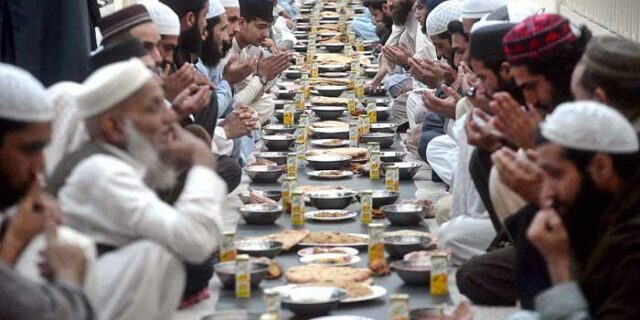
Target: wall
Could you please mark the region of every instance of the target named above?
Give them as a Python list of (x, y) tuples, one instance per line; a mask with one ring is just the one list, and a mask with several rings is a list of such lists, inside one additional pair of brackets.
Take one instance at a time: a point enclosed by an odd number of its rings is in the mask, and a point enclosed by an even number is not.
[(638, 41), (640, 41), (640, 0), (560, 0), (557, 4), (558, 11), (570, 19), (576, 25), (586, 24), (595, 34), (606, 34), (615, 35)]

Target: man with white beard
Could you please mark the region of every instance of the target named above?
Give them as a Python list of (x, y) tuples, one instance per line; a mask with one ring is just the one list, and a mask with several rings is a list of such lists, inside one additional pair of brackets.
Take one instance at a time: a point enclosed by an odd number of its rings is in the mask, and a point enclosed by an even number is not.
[[(215, 161), (208, 147), (203, 142), (180, 127), (172, 110), (164, 106), (161, 86), (138, 58), (112, 64), (95, 71), (84, 83), (85, 89), (78, 97), (79, 111), (92, 140), (60, 163), (50, 180), (50, 189), (58, 195), (66, 223), (92, 237), (98, 245), (99, 257), (96, 268), (97, 280), (97, 312), (101, 319), (170, 319), (180, 300), (185, 282), (184, 262), (201, 263), (211, 256), (218, 245), (221, 225), (220, 206), (226, 193), (225, 183), (214, 173)], [(183, 192), (172, 206), (162, 201), (156, 194), (156, 190), (174, 186), (179, 171), (187, 171)]]

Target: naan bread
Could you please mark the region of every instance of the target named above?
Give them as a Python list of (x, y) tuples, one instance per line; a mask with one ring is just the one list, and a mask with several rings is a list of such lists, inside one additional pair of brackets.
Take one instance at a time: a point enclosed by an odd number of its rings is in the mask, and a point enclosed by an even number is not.
[(310, 79), (309, 82), (312, 86), (333, 85), (348, 85), (349, 80), (347, 79), (333, 78), (318, 78), (316, 79)]
[(335, 282), (329, 283), (306, 283), (301, 286), (326, 286), (339, 288), (344, 289), (347, 293), (349, 298), (358, 298), (371, 296), (374, 293), (369, 284), (358, 282), (354, 282), (348, 281), (350, 282), (336, 283)]
[(368, 159), (368, 153), (367, 148), (341, 147), (343, 148), (321, 149), (310, 150), (305, 153), (306, 157), (317, 155), (339, 155), (350, 156), (354, 160)]
[(285, 277), (289, 283), (326, 283), (343, 284), (352, 282), (361, 283), (370, 280), (371, 276), (371, 271), (367, 268), (338, 267), (311, 265), (306, 265), (302, 266), (296, 266), (291, 268), (285, 272)]
[(310, 231), (305, 229), (303, 230), (284, 230), (277, 233), (265, 236), (264, 238), (269, 240), (278, 241), (283, 243), (283, 251), (287, 251), (299, 243), (300, 241), (308, 236)]
[(406, 254), (403, 258), (403, 260), (408, 261), (422, 261), (426, 263), (430, 263), (430, 259), (432, 255), (446, 255), (450, 257), (451, 255), (451, 250), (449, 249), (437, 249), (439, 250), (421, 251), (417, 251)]
[(311, 104), (314, 105), (346, 105), (348, 102), (347, 98), (333, 97), (325, 97), (315, 96), (311, 98)]
[(332, 120), (328, 120), (326, 121), (322, 121), (316, 122), (310, 125), (314, 128), (349, 128), (349, 124), (345, 122), (341, 121)]
[(368, 240), (362, 237), (352, 235), (347, 233), (341, 232), (331, 232), (327, 231), (323, 232), (312, 232), (300, 242), (309, 243), (321, 245), (328, 244), (346, 244), (367, 243)]

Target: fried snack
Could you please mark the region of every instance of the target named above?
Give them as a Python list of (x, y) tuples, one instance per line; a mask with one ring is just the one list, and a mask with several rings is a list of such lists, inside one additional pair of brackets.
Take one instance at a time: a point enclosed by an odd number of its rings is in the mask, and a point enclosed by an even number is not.
[(283, 243), (283, 251), (287, 251), (293, 247), (303, 239), (309, 235), (310, 231), (305, 229), (306, 230), (284, 230), (277, 233), (265, 236), (264, 239), (278, 241)]
[(385, 276), (390, 274), (390, 270), (388, 266), (385, 261), (381, 260), (375, 260), (377, 261), (370, 262), (368, 266), (369, 268), (375, 276)]
[(278, 203), (274, 200), (269, 198), (261, 195), (253, 191), (250, 191), (250, 203), (255, 204), (276, 204)]
[(281, 277), (282, 277), (283, 273), (282, 267), (274, 260), (270, 259), (266, 257), (259, 257), (257, 258), (252, 258), (252, 262), (263, 263), (268, 265), (268, 268), (267, 273), (265, 277), (267, 279), (277, 279)]
[(372, 209), (372, 218), (375, 219), (384, 219), (385, 217), (385, 216), (381, 209)]

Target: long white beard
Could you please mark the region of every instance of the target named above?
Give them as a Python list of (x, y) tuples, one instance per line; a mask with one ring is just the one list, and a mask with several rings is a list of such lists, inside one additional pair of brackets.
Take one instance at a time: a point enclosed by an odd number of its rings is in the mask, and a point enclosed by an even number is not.
[(126, 150), (130, 156), (146, 167), (147, 171), (146, 175), (144, 179), (146, 184), (153, 190), (167, 190), (172, 188), (176, 185), (178, 174), (174, 167), (161, 159), (160, 152), (157, 147), (141, 134), (135, 127), (131, 119), (126, 119), (124, 129)]

